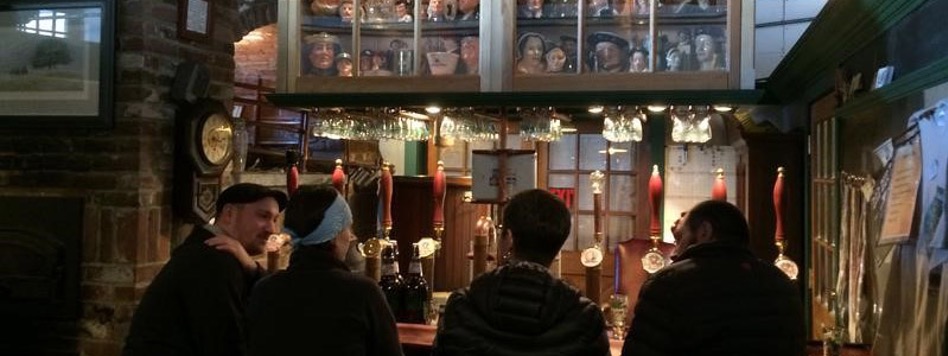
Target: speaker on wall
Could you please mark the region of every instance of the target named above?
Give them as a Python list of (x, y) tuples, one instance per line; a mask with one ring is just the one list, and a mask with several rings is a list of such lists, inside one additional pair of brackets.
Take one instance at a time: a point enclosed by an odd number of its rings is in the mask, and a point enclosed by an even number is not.
[(177, 66), (175, 77), (171, 89), (171, 97), (180, 102), (193, 103), (208, 96), (210, 76), (209, 71), (205, 65), (197, 62), (186, 61), (181, 63)]

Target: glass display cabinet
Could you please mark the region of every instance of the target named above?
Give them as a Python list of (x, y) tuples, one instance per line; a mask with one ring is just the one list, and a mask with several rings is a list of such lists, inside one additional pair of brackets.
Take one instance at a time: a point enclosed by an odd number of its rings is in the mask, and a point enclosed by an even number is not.
[(512, 91), (593, 90), (654, 90), (739, 89), (739, 46), (740, 22), (735, 14), (740, 14), (740, 1), (714, 0), (523, 0), (518, 2), (513, 59), (510, 65), (514, 77)]
[(462, 9), (456, 1), (438, 0), (421, 1), (399, 0), (295, 0), (281, 3), (281, 34), (286, 33), (286, 40), (281, 40), (281, 45), (286, 48), (286, 78), (288, 91), (320, 93), (430, 91), (451, 91), (474, 92), (479, 90), (478, 64), (479, 52), (479, 14), (466, 8)]
[(740, 1), (716, 0), (529, 0), (507, 1), (443, 0), (281, 0), (281, 71), (285, 74), (283, 91), (295, 93), (388, 93), (605, 91), (720, 90), (740, 89)]

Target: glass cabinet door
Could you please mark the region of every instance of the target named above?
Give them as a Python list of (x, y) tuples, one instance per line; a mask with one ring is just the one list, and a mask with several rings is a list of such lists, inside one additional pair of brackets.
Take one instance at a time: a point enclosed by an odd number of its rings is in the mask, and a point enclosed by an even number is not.
[[(733, 89), (739, 70), (729, 73), (730, 57), (729, 29), (739, 29), (740, 20), (728, 14), (740, 5), (725, 0), (518, 0), (510, 66), (514, 91), (617, 90)], [(568, 74), (581, 74), (577, 78)]]
[(351, 76), (353, 72), (353, 54), (352, 35), (354, 10), (352, 1), (326, 0), (311, 0), (302, 2), (304, 6), (300, 6), (298, 15), (300, 26), (299, 46), (300, 50), (299, 76), (315, 76), (326, 77)]
[(727, 71), (729, 62), (728, 53), (727, 0), (694, 0), (690, 1), (672, 0), (664, 0), (658, 8), (657, 21), (658, 40), (655, 46), (658, 50), (657, 67), (659, 71), (674, 72), (694, 72)]
[[(289, 37), (291, 57), (294, 45), (298, 48), (299, 58), (289, 58), (289, 74), (298, 77), (288, 82), (290, 90), (301, 92), (394, 91), (408, 90), (429, 91), (436, 89), (450, 91), (478, 91), (479, 47), (479, 0), (303, 0), (291, 0), (287, 6), (290, 12)], [(386, 77), (390, 79), (359, 79), (365, 77)], [(437, 76), (452, 76), (451, 80), (438, 79)]]

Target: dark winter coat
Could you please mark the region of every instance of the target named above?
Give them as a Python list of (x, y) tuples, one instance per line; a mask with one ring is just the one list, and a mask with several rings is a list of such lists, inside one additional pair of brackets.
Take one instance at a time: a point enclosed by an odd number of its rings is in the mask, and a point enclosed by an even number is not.
[(518, 262), (496, 269), (479, 277), (472, 282), (470, 287), (453, 293), (447, 303), (435, 341), (434, 356), (475, 355), (509, 356), (520, 355), (609, 355), (609, 344), (605, 331), (602, 313), (597, 306), (563, 281), (553, 278), (545, 267), (527, 262)]
[(799, 291), (789, 279), (771, 263), (756, 259), (746, 247), (720, 242), (711, 242), (693, 246), (685, 251), (674, 263), (650, 277), (642, 287), (635, 310), (635, 315), (621, 354), (633, 356), (669, 355), (803, 355), (805, 346), (803, 308)]
[(254, 289), (247, 308), (248, 347), (250, 355), (267, 356), (319, 355), (376, 356), (398, 356), (402, 354), (394, 318), (378, 285), (364, 275), (352, 273), (328, 251), (309, 246), (292, 252), (289, 269), (274, 274), (260, 281)]
[(245, 273), (237, 259), (230, 254), (206, 245), (204, 241), (215, 235), (202, 227), (195, 227), (184, 243), (173, 251), (171, 258), (150, 284), (133, 316), (123, 355), (128, 356), (153, 355), (157, 356), (212, 355), (243, 355), (243, 307), (248, 293), (262, 271), (252, 274)]

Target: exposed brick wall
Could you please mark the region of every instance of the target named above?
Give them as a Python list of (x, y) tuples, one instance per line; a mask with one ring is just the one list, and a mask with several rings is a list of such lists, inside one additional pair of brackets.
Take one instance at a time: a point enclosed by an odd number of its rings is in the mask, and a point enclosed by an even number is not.
[(258, 79), (262, 79), (264, 86), (275, 87), (277, 76), (277, 43), (278, 30), (276, 24), (270, 24), (252, 31), (235, 44), (235, 82), (256, 84)]
[(200, 61), (208, 66), (212, 77), (211, 96), (229, 103), (233, 93), (235, 33), (239, 31), (237, 0), (211, 1), (214, 20), (213, 37), (209, 43), (195, 43), (177, 38), (177, 1), (120, 0), (118, 6), (114, 128), (105, 130), (0, 130), (0, 195), (79, 195), (86, 199), (84, 232), (81, 243), (81, 308), (79, 320), (26, 320), (17, 324), (31, 340), (15, 339), (17, 335), (0, 336), (0, 349), (16, 347), (15, 354), (42, 354), (108, 356), (119, 355), (136, 304), (144, 290), (169, 257), (173, 235), (179, 231), (186, 232), (173, 216), (171, 205), (175, 104), (169, 99), (169, 90), (177, 64), (184, 60)]

